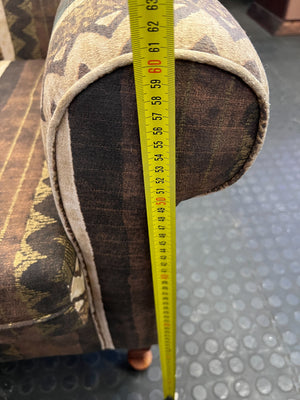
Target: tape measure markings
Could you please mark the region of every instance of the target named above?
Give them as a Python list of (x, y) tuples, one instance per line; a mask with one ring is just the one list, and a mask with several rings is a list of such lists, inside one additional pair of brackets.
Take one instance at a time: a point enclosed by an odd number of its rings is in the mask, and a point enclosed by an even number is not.
[(148, 226), (157, 324), (162, 371), (164, 396), (173, 399), (175, 391), (175, 359), (176, 337), (176, 255), (175, 162), (175, 88), (173, 0), (128, 0), (129, 8), (134, 67), (134, 74), (138, 113), (144, 180)]

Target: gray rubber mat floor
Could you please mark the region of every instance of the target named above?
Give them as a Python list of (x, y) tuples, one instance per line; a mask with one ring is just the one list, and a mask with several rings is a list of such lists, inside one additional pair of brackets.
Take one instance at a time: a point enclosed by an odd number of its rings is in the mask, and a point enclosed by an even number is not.
[[(261, 57), (266, 69), (271, 89), (271, 120), (266, 143), (254, 166), (239, 182), (222, 192), (191, 200), (179, 205), (177, 218), (178, 244), (177, 374), (177, 397), (181, 400), (238, 400), (243, 399), (300, 400), (300, 152), (300, 37), (273, 38), (246, 15), (249, 1), (225, 0), (225, 4), (248, 33)], [(128, 368), (125, 351), (108, 351), (81, 356), (59, 357), (10, 363), (0, 365), (0, 399), (28, 400), (162, 400), (161, 377), (158, 348), (153, 346), (154, 362), (146, 372), (138, 373)]]

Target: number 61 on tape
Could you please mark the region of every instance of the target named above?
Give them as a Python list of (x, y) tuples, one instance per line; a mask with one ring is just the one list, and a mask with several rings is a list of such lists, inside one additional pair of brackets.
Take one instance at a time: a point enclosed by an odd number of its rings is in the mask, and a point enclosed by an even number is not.
[(133, 54), (134, 74), (142, 157), (151, 261), (157, 326), (163, 382), (164, 398), (173, 399), (175, 394), (176, 335), (176, 219), (175, 126), (175, 72), (174, 49), (174, 21), (173, 0), (128, 0)]

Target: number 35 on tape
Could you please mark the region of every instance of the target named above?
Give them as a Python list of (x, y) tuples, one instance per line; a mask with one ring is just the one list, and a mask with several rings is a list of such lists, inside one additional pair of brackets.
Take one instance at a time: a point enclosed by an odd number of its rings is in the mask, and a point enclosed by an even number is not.
[(136, 95), (141, 146), (149, 237), (156, 316), (162, 373), (164, 397), (173, 400), (175, 393), (176, 335), (176, 219), (175, 144), (175, 81), (173, 0), (128, 0), (129, 9)]

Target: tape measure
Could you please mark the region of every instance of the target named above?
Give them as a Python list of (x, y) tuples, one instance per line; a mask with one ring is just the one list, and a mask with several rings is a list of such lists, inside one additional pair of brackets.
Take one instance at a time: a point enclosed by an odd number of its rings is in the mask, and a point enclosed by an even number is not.
[(173, 399), (175, 394), (176, 337), (176, 214), (175, 133), (175, 70), (174, 47), (174, 13), (172, 0), (128, 0), (133, 54), (134, 75), (138, 114), (147, 215), (154, 293), (157, 326), (163, 384), (164, 398)]

